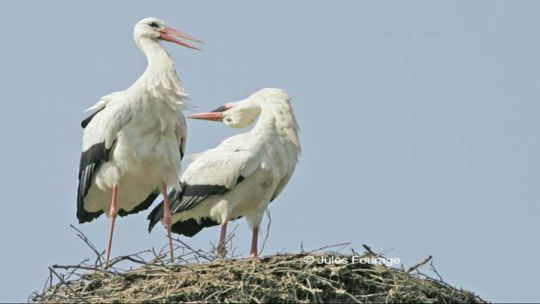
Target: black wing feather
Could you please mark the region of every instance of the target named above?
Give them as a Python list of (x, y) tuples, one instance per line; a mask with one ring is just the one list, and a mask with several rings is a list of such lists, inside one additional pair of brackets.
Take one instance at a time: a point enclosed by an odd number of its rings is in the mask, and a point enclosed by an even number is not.
[(182, 137), (180, 141), (179, 149), (180, 155), (180, 159), (183, 159), (184, 155), (184, 146), (183, 148), (184, 142), (184, 138)]
[(218, 185), (192, 185), (184, 184), (181, 193), (175, 197), (171, 204), (171, 213), (177, 213), (189, 210), (195, 207), (200, 203), (210, 196), (223, 194), (231, 190), (224, 186)]
[(83, 199), (87, 194), (91, 186), (94, 173), (100, 165), (108, 160), (109, 149), (106, 149), (105, 142), (101, 142), (92, 146), (81, 154), (79, 173), (79, 180), (77, 202), (77, 217), (80, 223), (88, 222), (100, 216), (104, 211), (90, 212), (84, 211)]
[[(195, 219), (191, 218), (185, 221), (179, 221), (171, 225), (171, 231), (175, 233), (189, 237), (193, 236), (205, 228), (219, 225), (219, 223), (208, 217), (203, 217), (198, 224)], [(233, 219), (234, 221), (242, 217), (238, 217)]]
[[(91, 186), (94, 174), (101, 164), (108, 161), (110, 153), (112, 149), (105, 149), (105, 143), (103, 142), (92, 146), (81, 154), (79, 177), (79, 181), (77, 203), (77, 217), (80, 223), (90, 222), (101, 215), (104, 211), (89, 212), (84, 209), (83, 201)], [(155, 199), (159, 196), (159, 192), (152, 192), (145, 200), (140, 203), (133, 209), (129, 211), (122, 209), (118, 209), (118, 215), (123, 216), (140, 212), (149, 208)], [(115, 143), (111, 146), (114, 147)]]
[[(191, 185), (183, 183), (181, 185), (182, 191), (177, 193), (175, 189), (169, 193), (169, 198), (171, 202), (171, 214), (183, 212), (192, 209), (201, 203), (210, 196), (223, 194), (231, 190), (221, 185)], [(191, 237), (207, 226), (208, 227), (218, 225), (218, 223), (208, 218), (202, 218), (201, 223), (197, 223), (195, 219), (191, 219), (184, 221), (174, 223), (171, 227), (173, 232)], [(149, 222), (149, 233), (157, 223), (163, 218), (163, 200), (157, 207), (152, 210), (148, 217)], [(240, 175), (237, 180), (237, 184), (246, 179)]]
[(124, 209), (119, 209), (118, 211), (118, 215), (123, 216), (121, 217), (126, 216), (132, 214), (148, 209), (154, 201), (159, 195), (159, 193), (153, 192), (142, 202), (138, 204), (135, 208), (129, 211), (125, 211)]
[(81, 126), (83, 129), (86, 128), (86, 127), (95, 116), (97, 114), (105, 108), (106, 107), (103, 107), (86, 118), (81, 121)]
[(207, 217), (201, 219), (199, 224), (195, 219), (191, 218), (185, 221), (179, 221), (171, 225), (171, 231), (175, 233), (189, 237), (193, 236), (199, 232), (204, 228), (219, 225), (219, 223)]

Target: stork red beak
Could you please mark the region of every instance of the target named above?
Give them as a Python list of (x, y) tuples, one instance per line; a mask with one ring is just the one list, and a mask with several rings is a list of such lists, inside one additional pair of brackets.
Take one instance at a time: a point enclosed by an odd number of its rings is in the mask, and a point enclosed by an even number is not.
[(204, 112), (192, 114), (187, 116), (188, 118), (215, 121), (222, 121), (224, 116), (223, 117), (223, 112), (231, 108), (231, 106), (228, 104), (225, 105), (220, 107), (210, 112)]
[(192, 41), (199, 43), (204, 44), (204, 42), (198, 39), (188, 35), (180, 32), (170, 27), (164, 27), (160, 32), (160, 38), (164, 40), (178, 44), (192, 49), (199, 50), (201, 50), (200, 49), (194, 46), (193, 46), (173, 37), (173, 35), (177, 37)]

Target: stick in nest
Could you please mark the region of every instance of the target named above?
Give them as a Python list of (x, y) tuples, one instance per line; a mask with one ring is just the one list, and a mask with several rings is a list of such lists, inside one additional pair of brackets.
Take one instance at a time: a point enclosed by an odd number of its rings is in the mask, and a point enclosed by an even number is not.
[(77, 236), (93, 251), (96, 256), (95, 265), (98, 266), (102, 266), (103, 264), (103, 256), (105, 252), (104, 251), (100, 253), (97, 249), (95, 245), (89, 240), (83, 232), (71, 224), (70, 227), (76, 231), (77, 231)]
[(406, 272), (409, 273), (413, 271), (418, 269), (420, 267), (424, 265), (432, 259), (432, 256), (430, 255), (420, 262), (410, 267), (409, 268)]

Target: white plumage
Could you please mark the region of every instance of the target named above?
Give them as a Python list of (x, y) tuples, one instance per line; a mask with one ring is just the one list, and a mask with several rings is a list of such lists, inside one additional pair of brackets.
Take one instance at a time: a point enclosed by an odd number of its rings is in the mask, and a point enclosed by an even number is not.
[(185, 120), (182, 114), (160, 101), (160, 97), (154, 99), (139, 88), (140, 92), (127, 92), (111, 100), (89, 123), (84, 130), (83, 137), (83, 151), (87, 151), (94, 145), (104, 143), (105, 150), (110, 150), (107, 154), (107, 160), (102, 162), (93, 173), (92, 184), (82, 202), (83, 212), (104, 212), (109, 214), (111, 193), (114, 185), (126, 191), (119, 191), (117, 195), (117, 202), (118, 208), (128, 212), (133, 209), (155, 191), (159, 192), (162, 184), (178, 187), (177, 181), (179, 173), (180, 153), (186, 134)]
[(193, 48), (170, 35), (197, 41), (195, 39), (166, 26), (164, 22), (155, 18), (145, 18), (134, 25), (134, 39), (137, 45), (146, 56), (148, 64), (146, 70), (133, 85), (123, 91), (119, 91), (103, 97), (98, 103), (89, 109), (97, 111), (81, 123), (84, 129), (81, 160), (80, 165), (77, 214), (79, 222), (88, 222), (105, 212), (111, 219), (107, 257), (108, 261), (116, 212), (122, 216), (147, 209), (162, 190), (166, 194), (167, 187), (179, 188), (178, 177), (186, 139), (186, 126), (185, 119), (181, 111), (187, 108), (186, 95), (175, 70), (174, 63), (157, 40), (166, 40)]
[[(257, 256), (257, 236), (262, 217), (268, 204), (277, 197), (291, 178), (300, 154), (300, 148), (297, 123), (287, 95), (283, 90), (267, 88), (259, 91), (242, 101), (227, 104), (211, 112), (190, 115), (189, 118), (223, 121), (228, 126), (238, 128), (249, 126), (258, 116), (258, 122), (251, 131), (228, 138), (215, 148), (195, 155), (181, 178), (182, 191), (171, 193), (172, 231), (183, 235), (192, 236), (205, 227), (216, 225), (222, 225), (219, 248), (223, 250), (227, 222), (244, 216), (253, 230), (251, 256)], [(150, 229), (163, 217), (163, 206), (159, 205), (149, 215)]]

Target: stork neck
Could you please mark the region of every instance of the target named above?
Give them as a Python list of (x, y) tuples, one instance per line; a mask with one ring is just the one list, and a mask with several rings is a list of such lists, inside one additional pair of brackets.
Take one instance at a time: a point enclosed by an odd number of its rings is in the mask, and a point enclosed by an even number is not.
[(285, 102), (260, 102), (259, 105), (261, 112), (256, 125), (252, 131), (262, 134), (270, 134), (271, 130), (294, 145), (299, 150), (298, 126), (296, 120), (289, 103), (284, 101)]
[(146, 38), (142, 38), (137, 41), (137, 44), (142, 51), (145, 55), (147, 59), (147, 66), (145, 74), (150, 73), (152, 74), (157, 73), (171, 73), (175, 74), (174, 68), (174, 64), (172, 60), (163, 47), (155, 40), (150, 39)]
[(185, 93), (181, 82), (177, 75), (174, 63), (163, 47), (155, 40), (145, 38), (141, 38), (135, 41), (138, 46), (145, 55), (147, 59), (147, 67), (145, 71), (133, 85), (130, 89), (137, 90), (143, 90), (158, 100), (165, 102), (173, 108), (182, 110), (189, 106), (185, 101), (187, 94)]
[(276, 121), (273, 109), (269, 106), (263, 103), (259, 105), (261, 111), (258, 118), (257, 122), (254, 128), (254, 130), (260, 131), (265, 130), (274, 129), (276, 125)]

